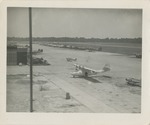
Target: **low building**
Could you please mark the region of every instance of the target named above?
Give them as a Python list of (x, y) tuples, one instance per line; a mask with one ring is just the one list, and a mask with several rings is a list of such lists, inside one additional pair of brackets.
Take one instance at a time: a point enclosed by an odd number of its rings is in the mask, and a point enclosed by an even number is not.
[(27, 65), (27, 56), (28, 48), (24, 47), (19, 47), (16, 45), (8, 45), (7, 48), (7, 65), (19, 65), (19, 63), (24, 64), (22, 65)]
[(23, 65), (27, 65), (27, 48), (23, 47), (18, 47), (17, 50), (17, 64), (22, 63)]
[(7, 65), (17, 65), (17, 46), (15, 45), (11, 45), (7, 46)]

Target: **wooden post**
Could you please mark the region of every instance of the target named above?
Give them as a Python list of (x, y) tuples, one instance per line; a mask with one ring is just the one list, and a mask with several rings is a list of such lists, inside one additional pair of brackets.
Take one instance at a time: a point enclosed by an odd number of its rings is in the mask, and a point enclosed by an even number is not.
[(33, 77), (32, 64), (32, 9), (33, 8), (29, 7), (29, 35), (30, 49), (30, 112), (33, 112), (33, 86), (32, 81), (33, 83)]

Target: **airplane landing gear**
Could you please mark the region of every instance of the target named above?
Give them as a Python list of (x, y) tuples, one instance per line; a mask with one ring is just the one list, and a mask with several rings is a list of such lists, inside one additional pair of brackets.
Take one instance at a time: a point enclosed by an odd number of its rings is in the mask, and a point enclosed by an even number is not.
[(88, 77), (88, 73), (86, 71), (85, 73), (85, 77)]

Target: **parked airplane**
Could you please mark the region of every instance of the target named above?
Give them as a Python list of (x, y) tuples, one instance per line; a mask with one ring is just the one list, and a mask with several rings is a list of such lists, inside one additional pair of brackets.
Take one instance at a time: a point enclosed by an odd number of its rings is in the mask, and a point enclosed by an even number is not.
[(142, 55), (140, 54), (135, 54), (136, 58), (142, 58)]
[(66, 58), (66, 59), (68, 62), (77, 61), (77, 58)]
[(105, 64), (105, 65), (101, 70), (97, 70), (91, 69), (81, 65), (75, 64), (73, 65), (75, 66), (77, 71), (71, 73), (72, 76), (75, 77), (90, 77), (95, 76), (100, 73), (104, 73), (105, 72), (110, 71), (110, 65), (109, 64)]

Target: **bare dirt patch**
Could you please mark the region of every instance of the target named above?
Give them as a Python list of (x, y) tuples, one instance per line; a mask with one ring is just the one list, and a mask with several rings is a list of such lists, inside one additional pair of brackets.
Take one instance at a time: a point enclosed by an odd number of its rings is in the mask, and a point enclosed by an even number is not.
[[(33, 102), (34, 112), (89, 112), (89, 109), (81, 104), (75, 99), (72, 97), (68, 100), (66, 100), (66, 92), (56, 86), (48, 81), (42, 76), (41, 75), (37, 75), (33, 77), (35, 78), (33, 85)], [(28, 75), (8, 75), (7, 78), (7, 112), (29, 112), (30, 106), (30, 101), (29, 103), (30, 97), (30, 84), (29, 77), (26, 76)]]

